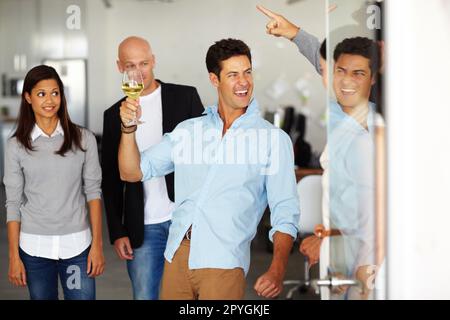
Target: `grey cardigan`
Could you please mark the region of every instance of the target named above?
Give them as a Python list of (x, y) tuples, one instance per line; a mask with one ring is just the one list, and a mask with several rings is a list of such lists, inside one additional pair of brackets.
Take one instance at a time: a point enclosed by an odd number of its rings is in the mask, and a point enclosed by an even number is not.
[(4, 183), (6, 187), (6, 195), (7, 221), (21, 221), (21, 230), (26, 233), (42, 235), (63, 235), (81, 231), (89, 228), (87, 213), (86, 201), (101, 198), (101, 171), (98, 158), (97, 145), (94, 135), (86, 129), (81, 129), (82, 135), (82, 145), (86, 152), (77, 149), (66, 153), (64, 157), (54, 153), (62, 145), (64, 137), (60, 134), (49, 138), (42, 135), (32, 142), (35, 151), (28, 151), (14, 138), (9, 139), (6, 147), (5, 158), (5, 170)]

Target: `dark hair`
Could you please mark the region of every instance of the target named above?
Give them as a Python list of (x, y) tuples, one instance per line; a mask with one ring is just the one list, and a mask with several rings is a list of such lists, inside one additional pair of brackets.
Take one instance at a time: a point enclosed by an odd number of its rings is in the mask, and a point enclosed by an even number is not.
[(354, 38), (349, 38), (345, 39), (336, 46), (334, 53), (334, 61), (336, 62), (342, 54), (359, 55), (364, 57), (370, 60), (369, 64), (371, 69), (372, 75), (376, 75), (379, 71), (380, 57), (380, 51), (379, 47), (377, 43), (365, 37), (356, 37)]
[(39, 81), (52, 79), (56, 81), (58, 85), (61, 99), (60, 107), (57, 114), (59, 118), (61, 126), (64, 132), (64, 141), (60, 149), (54, 153), (64, 156), (66, 152), (67, 152), (75, 147), (85, 152), (81, 145), (81, 131), (79, 126), (71, 122), (67, 109), (67, 104), (64, 92), (64, 86), (58, 74), (54, 68), (44, 65), (40, 65), (31, 69), (27, 74), (24, 80), (19, 115), (17, 122), (17, 128), (12, 137), (16, 137), (17, 141), (30, 151), (34, 151), (34, 150), (31, 144), (31, 133), (36, 122), (35, 116), (31, 104), (30, 105), (24, 97), (27, 92), (30, 96), (32, 90)]
[(320, 47), (320, 55), (325, 61), (327, 58), (327, 41), (328, 40), (324, 39)]
[(209, 48), (206, 57), (206, 64), (208, 72), (213, 73), (220, 79), (220, 72), (222, 68), (221, 62), (226, 60), (234, 56), (238, 56), (243, 55), (247, 56), (251, 64), (251, 54), (250, 49), (243, 41), (229, 38), (230, 39), (223, 39), (217, 42)]

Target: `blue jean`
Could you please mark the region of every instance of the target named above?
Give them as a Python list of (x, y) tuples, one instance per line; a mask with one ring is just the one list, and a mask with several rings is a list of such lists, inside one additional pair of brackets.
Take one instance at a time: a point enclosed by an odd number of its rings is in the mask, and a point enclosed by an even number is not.
[(171, 222), (167, 221), (163, 223), (144, 225), (144, 240), (141, 247), (133, 249), (133, 260), (127, 260), (127, 269), (132, 283), (133, 293), (134, 300), (157, 300), (159, 297), (159, 291), (164, 265), (164, 253), (168, 237), (169, 229)]
[(79, 255), (72, 258), (56, 260), (30, 256), (21, 249), (19, 251), (21, 259), (24, 264), (26, 272), (26, 279), (31, 300), (58, 300), (58, 275), (62, 286), (65, 300), (95, 300), (95, 282), (94, 278), (89, 278), (87, 274), (87, 260), (90, 248), (89, 247)]

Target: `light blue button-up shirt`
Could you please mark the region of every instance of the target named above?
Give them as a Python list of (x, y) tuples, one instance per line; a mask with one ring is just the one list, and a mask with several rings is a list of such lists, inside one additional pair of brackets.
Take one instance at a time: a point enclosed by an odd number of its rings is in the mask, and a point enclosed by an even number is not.
[(212, 268), (230, 269), (240, 267), (247, 274), (250, 263), (250, 245), (266, 207), (270, 206), (272, 227), (269, 233), (270, 241), (276, 231), (291, 235), (295, 239), (298, 233), (299, 205), (294, 168), (293, 145), (288, 135), (262, 118), (256, 100), (252, 100), (245, 113), (237, 119), (222, 138), (223, 122), (219, 115), (217, 105), (208, 107), (202, 117), (190, 119), (181, 123), (170, 133), (164, 135), (162, 142), (141, 153), (141, 170), (143, 174), (143, 181), (175, 171), (175, 200), (176, 208), (173, 213), (165, 257), (170, 263), (188, 229), (192, 225), (191, 247), (189, 259), (189, 269)]
[(375, 244), (375, 167), (374, 122), (376, 115), (376, 105), (369, 102), (369, 112), (367, 116), (368, 131), (352, 117), (343, 112), (337, 103), (331, 102), (330, 107), (330, 117), (328, 131), (329, 183), (329, 198), (330, 220), (332, 227), (342, 231), (344, 242), (345, 273), (350, 277), (358, 266), (374, 264)]

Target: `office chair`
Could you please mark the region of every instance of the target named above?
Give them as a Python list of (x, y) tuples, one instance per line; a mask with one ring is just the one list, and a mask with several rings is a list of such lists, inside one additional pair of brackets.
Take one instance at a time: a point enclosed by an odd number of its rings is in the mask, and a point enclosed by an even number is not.
[[(322, 223), (322, 177), (319, 175), (311, 175), (303, 178), (297, 183), (297, 188), (300, 204), (300, 218), (299, 222), (300, 230), (300, 238), (303, 238), (307, 235), (313, 234), (315, 226)], [(311, 285), (309, 272), (308, 261), (306, 257), (304, 257), (304, 280), (288, 280), (284, 281), (284, 285), (294, 285), (296, 286), (289, 290), (286, 296), (286, 299), (291, 299), (295, 291), (298, 290), (302, 293), (307, 292)]]

